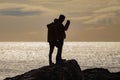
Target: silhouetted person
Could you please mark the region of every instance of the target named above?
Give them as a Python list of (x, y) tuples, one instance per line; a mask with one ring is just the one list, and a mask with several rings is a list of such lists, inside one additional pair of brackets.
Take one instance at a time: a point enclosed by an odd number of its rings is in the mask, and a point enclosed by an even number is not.
[(51, 23), (47, 25), (48, 31), (48, 40), (50, 48), (49, 53), (49, 65), (55, 64), (52, 62), (52, 54), (55, 46), (58, 47), (57, 38), (57, 34), (56, 36), (57, 29), (58, 19), (54, 19), (54, 22)]
[(49, 64), (52, 65), (53, 64), (52, 59), (52, 54), (55, 46), (58, 48), (56, 58), (56, 63), (58, 63), (62, 61), (64, 61), (61, 56), (62, 56), (62, 49), (64, 41), (64, 40), (66, 37), (65, 31), (67, 30), (70, 24), (70, 22), (68, 19), (67, 21), (65, 25), (65, 26), (62, 24), (65, 19), (65, 16), (64, 15), (60, 15), (59, 18), (60, 19), (54, 19), (54, 22), (51, 23), (47, 25), (48, 29), (48, 40), (50, 48), (49, 53)]
[(58, 20), (57, 29), (57, 34), (56, 32), (57, 38), (58, 47), (56, 59), (56, 63), (58, 63), (65, 60), (66, 59), (62, 59), (62, 50), (64, 42), (64, 40), (66, 37), (65, 30), (66, 32), (70, 24), (70, 21), (68, 19), (65, 25), (61, 24), (64, 22), (65, 18), (65, 16), (64, 15), (60, 15)]

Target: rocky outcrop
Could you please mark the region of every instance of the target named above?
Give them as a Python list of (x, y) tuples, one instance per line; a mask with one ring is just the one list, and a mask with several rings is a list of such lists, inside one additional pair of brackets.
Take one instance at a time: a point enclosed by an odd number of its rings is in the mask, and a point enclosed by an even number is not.
[(83, 77), (84, 79), (82, 80), (120, 80), (120, 72), (116, 73), (110, 73), (107, 69), (99, 68), (95, 68), (91, 69), (87, 69), (83, 71), (82, 70)]
[(11, 78), (7, 78), (3, 80), (82, 80), (81, 71), (81, 70), (76, 60), (67, 60), (69, 61), (65, 61), (58, 64), (55, 64), (51, 66), (47, 66), (37, 69), (32, 70), (21, 75), (16, 76)]
[(67, 60), (69, 61), (65, 61), (58, 64), (55, 64), (51, 66), (45, 66), (41, 68), (32, 70), (23, 74), (13, 77), (9, 78), (11, 77), (9, 77), (3, 80), (120, 80), (120, 72), (112, 73), (107, 70), (108, 69), (98, 68), (88, 69), (81, 71), (80, 67), (77, 62), (76, 60)]

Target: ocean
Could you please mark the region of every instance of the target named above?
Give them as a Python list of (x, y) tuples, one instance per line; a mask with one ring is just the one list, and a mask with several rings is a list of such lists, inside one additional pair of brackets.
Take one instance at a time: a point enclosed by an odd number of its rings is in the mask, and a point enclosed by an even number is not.
[[(48, 65), (48, 61), (49, 45), (47, 42), (0, 42), (0, 80), (2, 80), (7, 77), (11, 77), (15, 76), (19, 74), (21, 74), (32, 69), (40, 68), (40, 67)], [(82, 70), (90, 68), (105, 68), (112, 72), (116, 72), (120, 71), (120, 42), (65, 42), (63, 47), (63, 51), (62, 56), (63, 58), (68, 60), (72, 59), (76, 59), (80, 66)], [(53, 61), (55, 64), (55, 58), (57, 50), (57, 48), (55, 48), (55, 50), (53, 54)]]

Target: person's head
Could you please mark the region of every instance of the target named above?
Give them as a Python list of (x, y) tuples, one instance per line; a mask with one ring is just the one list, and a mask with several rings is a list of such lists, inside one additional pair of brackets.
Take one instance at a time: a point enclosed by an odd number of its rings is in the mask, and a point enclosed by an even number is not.
[(59, 17), (59, 20), (61, 23), (65, 20), (65, 16), (61, 14)]
[(56, 17), (54, 20), (54, 23), (58, 23), (58, 19)]

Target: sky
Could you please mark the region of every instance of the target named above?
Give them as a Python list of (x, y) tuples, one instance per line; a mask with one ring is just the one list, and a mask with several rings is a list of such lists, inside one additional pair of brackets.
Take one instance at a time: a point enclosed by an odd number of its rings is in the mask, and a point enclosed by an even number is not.
[(120, 0), (0, 0), (0, 41), (47, 41), (47, 29), (46, 25), (52, 22), (53, 22), (54, 18), (58, 18), (60, 14), (64, 14), (66, 17), (64, 23), (65, 25), (66, 20), (70, 20), (71, 22), (69, 29), (66, 32), (67, 36), (65, 40), (68, 41), (120, 41)]

